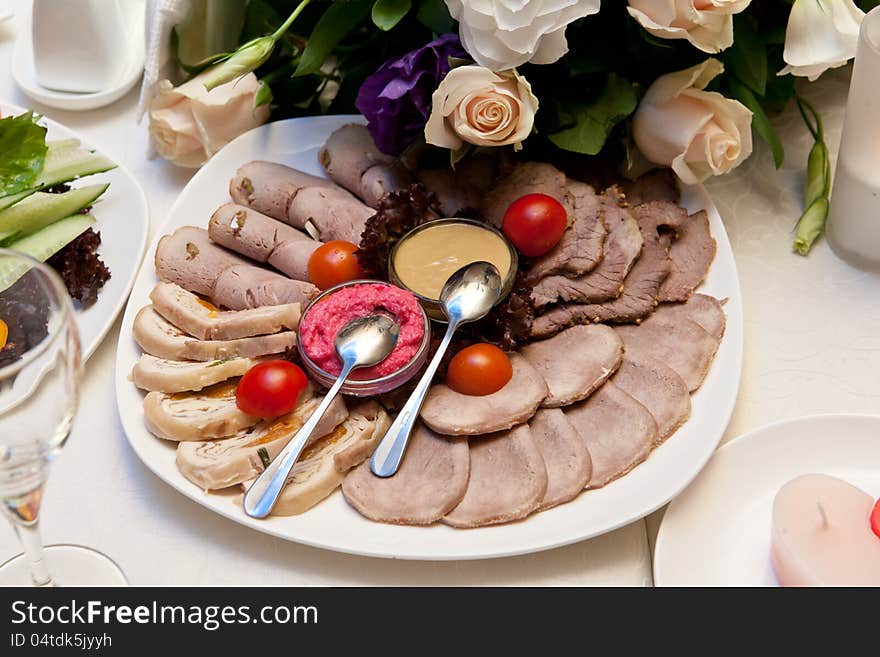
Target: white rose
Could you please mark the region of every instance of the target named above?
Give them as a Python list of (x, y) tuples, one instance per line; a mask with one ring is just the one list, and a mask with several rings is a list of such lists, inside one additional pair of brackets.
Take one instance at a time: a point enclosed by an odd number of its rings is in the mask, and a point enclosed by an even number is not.
[(158, 84), (158, 94), (150, 101), (149, 114), (149, 131), (156, 149), (162, 157), (178, 165), (188, 167), (199, 167), (221, 148), (237, 136), (265, 122), (269, 115), (269, 108), (265, 105), (254, 109), (254, 97), (260, 85), (255, 75), (250, 73), (237, 80), (218, 86), (208, 93), (202, 81), (211, 73), (209, 69), (176, 88), (166, 79)]
[(709, 58), (697, 66), (659, 77), (648, 89), (635, 114), (633, 122), (633, 137), (640, 151), (652, 162), (671, 167), (682, 181), (688, 184), (700, 182), (711, 176), (726, 173), (744, 161), (752, 153), (751, 111), (737, 101), (727, 98), (720, 93), (704, 91), (705, 86), (723, 71), (723, 65), (717, 59)]
[(532, 93), (530, 84), (514, 70), (497, 73), (476, 65), (454, 68), (448, 73), (432, 96), (432, 111), (425, 128), (425, 138), (428, 143), (454, 150), (460, 148), (464, 142), (480, 146), (499, 146), (513, 144), (516, 150), (521, 149), (521, 143), (531, 132), (539, 101)]
[(855, 56), (860, 26), (864, 14), (852, 0), (796, 0), (791, 10), (786, 31), (783, 59), (788, 65), (779, 71), (779, 75), (790, 74), (807, 77), (812, 81), (816, 79), (827, 69), (841, 66)]
[(731, 46), (733, 42), (733, 26), (732, 15), (741, 12), (747, 8), (751, 0), (629, 0), (628, 12), (636, 19), (645, 30), (656, 37), (668, 39), (686, 39), (697, 48), (705, 52), (712, 53), (719, 52)]
[(511, 69), (527, 62), (538, 64), (550, 64), (562, 57), (568, 51), (565, 30), (568, 24), (578, 19), (599, 12), (601, 0), (478, 0), (446, 0), (450, 13), (459, 23), (460, 38), (464, 47), (478, 64), (495, 71)]

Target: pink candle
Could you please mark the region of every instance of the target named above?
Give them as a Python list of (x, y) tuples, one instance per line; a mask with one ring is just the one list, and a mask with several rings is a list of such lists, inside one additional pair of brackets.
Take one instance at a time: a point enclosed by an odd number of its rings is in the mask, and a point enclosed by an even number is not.
[(870, 495), (842, 480), (823, 474), (809, 474), (797, 478), (784, 485), (777, 494), (773, 505), (771, 558), (777, 578), (782, 586), (880, 586), (880, 539), (871, 529), (871, 516), (874, 500)]

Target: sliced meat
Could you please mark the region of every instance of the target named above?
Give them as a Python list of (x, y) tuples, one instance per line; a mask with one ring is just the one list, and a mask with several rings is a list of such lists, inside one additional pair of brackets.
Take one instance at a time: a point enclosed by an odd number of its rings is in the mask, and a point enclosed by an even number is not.
[(569, 325), (590, 322), (636, 322), (648, 315), (654, 309), (661, 284), (671, 271), (671, 262), (668, 255), (668, 250), (671, 239), (671, 231), (679, 227), (687, 218), (686, 211), (670, 202), (658, 201), (636, 206), (633, 210), (644, 241), (641, 254), (625, 279), (623, 293), (616, 299), (600, 304), (563, 304), (536, 318), (532, 327), (532, 335), (536, 337), (550, 335)]
[(210, 220), (208, 230), (210, 238), (215, 242), (240, 254), (262, 263), (267, 263), (293, 279), (310, 282), (308, 271), (308, 261), (311, 254), (322, 244), (295, 228), (242, 205), (227, 203), (216, 210)]
[(150, 432), (160, 438), (173, 441), (201, 441), (221, 438), (233, 435), (259, 423), (259, 418), (246, 414), (239, 409), (236, 402), (237, 378), (207, 388), (199, 392), (169, 394), (158, 392), (149, 392), (144, 399), (143, 407), (145, 424)]
[(685, 303), (665, 303), (658, 306), (652, 316), (654, 318), (673, 321), (680, 317), (684, 317), (697, 323), (711, 335), (720, 341), (724, 334), (726, 326), (726, 317), (722, 307), (722, 302), (715, 298), (704, 294), (695, 294)]
[(426, 425), (436, 432), (445, 435), (478, 435), (505, 430), (529, 420), (534, 414), (548, 393), (547, 385), (539, 373), (524, 357), (517, 353), (509, 353), (513, 372), (511, 380), (499, 391), (489, 395), (481, 396), (465, 395), (454, 391), (444, 384), (435, 384), (428, 392), (420, 415)]
[(443, 522), (454, 527), (469, 528), (502, 523), (524, 518), (539, 507), (547, 488), (547, 476), (542, 457), (527, 425), (522, 425), (510, 430), (469, 440), (470, 472), (467, 489), (460, 503), (443, 518)]
[(266, 355), (283, 353), (296, 345), (296, 331), (283, 331), (270, 335), (250, 337), (232, 340), (202, 340), (196, 339), (170, 323), (155, 310), (152, 305), (147, 305), (138, 312), (133, 323), (132, 333), (137, 342), (145, 352), (158, 358), (170, 360), (214, 361), (240, 357), (253, 358)]
[(601, 215), (608, 231), (604, 241), (602, 259), (593, 270), (581, 276), (550, 275), (533, 284), (532, 298), (538, 308), (557, 302), (598, 303), (617, 298), (623, 292), (624, 280), (641, 252), (643, 240), (638, 224), (629, 209), (620, 205), (618, 197), (603, 194), (598, 197)]
[(720, 342), (708, 333), (698, 324), (686, 318), (679, 318), (673, 321), (655, 318), (651, 316), (639, 325), (622, 326), (615, 329), (625, 344), (627, 355), (643, 354), (660, 361), (667, 365), (681, 377), (691, 393), (699, 388), (707, 374)]
[(414, 430), (400, 468), (394, 476), (386, 478), (374, 476), (366, 461), (347, 475), (342, 485), (342, 491), (348, 503), (364, 516), (374, 521), (404, 525), (428, 525), (440, 519), (454, 508), (462, 499), (468, 486), (470, 456), (467, 439), (442, 437), (420, 423)]
[(657, 444), (661, 443), (674, 433), (690, 417), (691, 407), (690, 397), (686, 384), (673, 370), (661, 362), (640, 354), (634, 355), (627, 354), (617, 372), (612, 379), (613, 383), (648, 409), (657, 424)]
[(572, 500), (585, 488), (591, 477), (592, 471), (591, 457), (585, 442), (560, 409), (541, 409), (530, 421), (529, 426), (533, 439), (541, 454), (547, 476), (547, 487), (538, 510), (543, 510)]
[(555, 273), (563, 273), (569, 276), (579, 276), (594, 269), (603, 258), (603, 245), (607, 233), (607, 229), (601, 214), (599, 197), (591, 187), (585, 183), (573, 180), (567, 180), (567, 196), (571, 212), (571, 225), (567, 228), (559, 242), (551, 251), (535, 260), (527, 271), (527, 280), (533, 282)]
[[(373, 450), (390, 425), (390, 418), (378, 403), (371, 401), (364, 401), (351, 409), (348, 418), (330, 433), (314, 442), (302, 452), (286, 481), (271, 512), (275, 516), (288, 516), (301, 514), (314, 506), (331, 494), (343, 481), (349, 468), (361, 463)], [(243, 490), (247, 490), (254, 481), (242, 483)]]
[(676, 177), (673, 171), (668, 168), (654, 169), (632, 181), (627, 180), (621, 183), (621, 189), (628, 203), (633, 206), (652, 201), (667, 201), (675, 203), (679, 203), (680, 195)]
[(657, 424), (646, 407), (611, 382), (607, 382), (585, 401), (564, 409), (566, 418), (579, 434), (590, 454), (592, 465), (592, 474), (588, 484), (588, 488), (599, 488), (622, 476), (647, 458), (653, 446), (658, 440)]
[[(230, 437), (215, 441), (198, 441), (182, 442), (177, 445), (176, 465), (185, 478), (205, 490), (217, 490), (252, 480), (258, 476), (317, 408), (323, 397), (310, 397), (301, 401), (293, 412), (279, 418), (263, 421)], [(330, 433), (348, 417), (348, 411), (341, 397), (336, 397), (328, 408), (312, 435), (311, 444)]]
[(477, 154), (458, 162), (454, 170), (448, 166), (437, 169), (420, 169), (417, 174), (426, 189), (434, 194), (444, 217), (460, 217), (463, 210), (470, 211), (481, 208), (485, 197), (497, 176), (498, 158)]
[(148, 354), (143, 354), (132, 369), (131, 378), (136, 386), (144, 390), (171, 393), (198, 391), (231, 378), (240, 376), (260, 361), (259, 359), (237, 358), (209, 362), (179, 361), (160, 359)]
[(331, 179), (357, 196), (372, 208), (378, 207), (379, 200), (388, 192), (407, 189), (413, 181), (412, 176), (406, 168), (393, 157), (380, 153), (365, 125), (349, 124), (339, 128), (332, 133), (319, 153), (319, 160)]
[(661, 286), (658, 296), (659, 301), (685, 301), (690, 298), (694, 291), (705, 279), (716, 253), (717, 245), (711, 234), (708, 217), (706, 211), (700, 211), (689, 217), (677, 231), (677, 237), (670, 247), (669, 254), (672, 264), (672, 270)]
[(290, 279), (280, 274), (261, 268), (213, 243), (210, 239), (206, 230), (186, 225), (160, 239), (155, 256), (155, 266), (158, 277), (162, 281), (176, 284), (189, 291), (211, 299), (215, 305), (234, 310), (289, 303), (305, 303), (319, 291), (310, 283)]
[(502, 225), (504, 215), (510, 204), (522, 196), (533, 193), (541, 193), (552, 197), (570, 209), (565, 174), (550, 164), (538, 162), (524, 162), (516, 165), (509, 175), (500, 178), (483, 200), (482, 209), (487, 221), (499, 229)]
[(367, 219), (375, 212), (347, 191), (329, 180), (308, 174), (281, 164), (259, 161), (253, 161), (240, 167), (230, 182), (230, 195), (237, 204), (243, 205), (288, 224), (296, 228), (303, 229), (322, 241), (338, 239), (358, 244)]
[(538, 372), (548, 385), (549, 393), (542, 403), (542, 407), (556, 407), (565, 406), (587, 397), (616, 371), (623, 357), (623, 342), (611, 327), (603, 325), (578, 325), (565, 330), (550, 339), (531, 343), (521, 348), (520, 353)]
[(175, 284), (159, 282), (150, 294), (154, 309), (172, 324), (201, 340), (231, 340), (253, 336), (273, 334), (286, 329), (293, 330), (297, 328), (301, 313), (300, 303), (277, 305), (231, 311), (222, 311), (204, 301), (194, 294)]

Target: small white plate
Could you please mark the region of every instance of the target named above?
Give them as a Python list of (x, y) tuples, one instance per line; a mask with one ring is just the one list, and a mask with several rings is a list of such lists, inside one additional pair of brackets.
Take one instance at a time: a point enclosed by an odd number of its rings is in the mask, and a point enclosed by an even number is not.
[(845, 480), (877, 498), (880, 494), (880, 416), (844, 415), (819, 415), (783, 421), (763, 427), (734, 440), (719, 449), (699, 476), (667, 509), (657, 537), (654, 559), (654, 580), (656, 586), (778, 586), (770, 561), (770, 539), (772, 503), (780, 487), (797, 476), (810, 473), (823, 473)]
[(34, 100), (48, 106), (61, 109), (78, 111), (95, 109), (111, 104), (127, 93), (140, 79), (144, 68), (146, 44), (145, 26), (146, 12), (146, 0), (128, 0), (120, 5), (129, 13), (129, 22), (131, 51), (127, 53), (119, 53), (119, 57), (127, 58), (128, 64), (118, 83), (113, 88), (93, 93), (74, 93), (51, 90), (41, 86), (37, 81), (33, 58), (32, 21), (32, 0), (20, 0), (20, 8), (17, 7), (18, 25), (12, 63), (12, 72), (14, 80), (24, 93)]
[[(113, 324), (128, 298), (146, 248), (149, 228), (149, 214), (146, 196), (132, 174), (120, 164), (116, 169), (82, 179), (84, 184), (108, 182), (110, 187), (95, 205), (93, 212), (96, 222), (93, 229), (101, 235), (101, 243), (98, 253), (111, 272), (111, 276), (100, 292), (96, 301), (87, 308), (76, 312), (84, 360), (93, 353)], [(62, 125), (44, 116), (41, 123), (47, 126), (47, 140), (57, 140), (77, 138), (85, 148), (92, 148), (84, 138)], [(21, 114), (27, 110), (0, 100), (0, 114), (4, 116)]]

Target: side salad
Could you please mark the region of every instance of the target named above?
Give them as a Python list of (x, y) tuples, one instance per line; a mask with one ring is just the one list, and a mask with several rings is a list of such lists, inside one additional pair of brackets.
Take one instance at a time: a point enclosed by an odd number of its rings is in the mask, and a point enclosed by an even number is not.
[[(0, 118), (0, 247), (16, 250), (48, 264), (58, 271), (73, 298), (83, 305), (92, 303), (111, 274), (97, 254), (101, 235), (92, 228), (95, 222), (91, 209), (108, 188), (110, 183), (99, 183), (73, 188), (69, 183), (84, 177), (108, 171), (116, 167), (115, 163), (103, 156), (82, 147), (77, 139), (46, 141), (46, 128), (38, 123), (41, 117), (30, 111), (19, 115)], [(8, 290), (24, 272), (5, 267), (0, 269), (0, 290)]]

